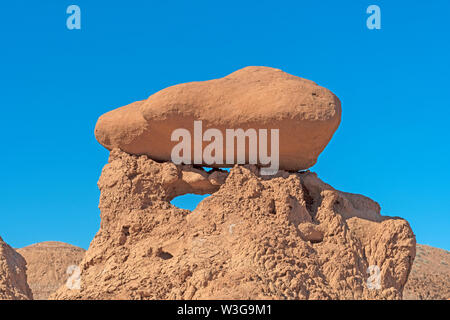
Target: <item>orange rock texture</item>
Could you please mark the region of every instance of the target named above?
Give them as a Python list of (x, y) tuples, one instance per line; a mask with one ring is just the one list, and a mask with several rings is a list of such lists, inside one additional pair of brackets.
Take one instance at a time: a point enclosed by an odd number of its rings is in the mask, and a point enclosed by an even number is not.
[[(364, 196), (342, 192), (321, 181), (314, 172), (281, 172), (272, 177), (261, 176), (256, 166), (234, 166), (229, 173), (218, 170), (209, 172), (168, 162), (158, 163), (144, 155), (134, 156), (114, 148), (98, 182), (100, 190), (101, 227), (81, 263), (81, 290), (71, 290), (63, 286), (53, 295), (52, 299), (400, 299), (414, 260), (416, 247), (415, 237), (408, 223), (404, 219), (381, 216), (379, 204)], [(175, 197), (187, 193), (210, 194), (192, 212), (175, 207), (169, 202)], [(375, 288), (371, 285), (374, 275), (370, 270), (378, 270)]]
[(28, 282), (33, 294), (34, 300), (45, 300), (62, 285), (64, 284), (69, 277), (68, 269), (72, 266), (76, 266), (80, 263), (85, 252), (84, 249), (61, 242), (49, 241), (34, 244), (17, 250), (25, 259), (27, 263), (27, 274)]
[(417, 252), (413, 267), (404, 290), (404, 299), (413, 300), (450, 300), (450, 252), (442, 249), (436, 248), (426, 245), (417, 244)]
[[(98, 141), (109, 150), (116, 147), (130, 154), (145, 154), (156, 161), (170, 161), (172, 148), (179, 142), (170, 141), (173, 130), (184, 128), (193, 133), (194, 120), (201, 120), (204, 130), (211, 128), (218, 129), (225, 138), (227, 129), (279, 129), (279, 164), (281, 169), (294, 171), (306, 169), (315, 164), (319, 155), (327, 145), (339, 125), (341, 117), (341, 105), (339, 99), (330, 91), (309, 80), (294, 76), (277, 69), (266, 67), (246, 67), (223, 78), (207, 81), (186, 83), (166, 88), (152, 95), (146, 100), (136, 102), (109, 112), (100, 117), (95, 128), (95, 134)], [(194, 164), (194, 156), (192, 152), (190, 162)], [(217, 167), (225, 167), (230, 165), (211, 165)], [(247, 148), (246, 156), (247, 160), (250, 152)], [(226, 163), (224, 154), (222, 164)], [(204, 142), (203, 148), (210, 143)]]
[(33, 298), (32, 293), (27, 283), (26, 266), (26, 262), (24, 258), (12, 248), (2, 240), (0, 236), (0, 300), (28, 300)]

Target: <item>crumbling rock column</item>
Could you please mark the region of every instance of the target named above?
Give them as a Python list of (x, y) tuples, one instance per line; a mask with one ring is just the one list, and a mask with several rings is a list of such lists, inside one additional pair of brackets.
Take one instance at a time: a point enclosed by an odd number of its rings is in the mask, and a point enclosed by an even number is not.
[[(380, 216), (380, 205), (364, 196), (337, 191), (310, 172), (294, 173), (281, 171), (274, 177), (261, 177), (256, 166), (235, 166), (229, 173), (220, 171), (207, 172), (190, 166), (178, 166), (168, 162), (158, 163), (145, 156), (134, 156), (115, 149), (111, 153), (109, 162), (104, 168), (98, 184), (100, 189), (101, 226), (81, 264), (81, 290), (71, 290), (63, 286), (53, 295), (54, 299), (325, 299), (400, 299), (415, 255), (415, 238), (408, 223), (404, 219)], [(211, 194), (191, 212), (171, 205), (169, 200), (186, 193)]]

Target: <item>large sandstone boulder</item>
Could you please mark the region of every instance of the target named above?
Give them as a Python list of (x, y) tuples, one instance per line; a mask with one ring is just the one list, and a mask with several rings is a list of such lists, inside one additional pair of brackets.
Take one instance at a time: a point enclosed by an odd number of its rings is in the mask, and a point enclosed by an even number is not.
[(2, 240), (0, 236), (0, 300), (27, 300), (33, 298), (32, 293), (27, 283), (26, 268), (26, 263), (25, 259), (12, 248)]
[[(145, 156), (130, 155), (116, 149), (111, 152), (109, 162), (104, 168), (98, 184), (100, 188), (101, 227), (81, 263), (81, 290), (71, 290), (63, 286), (53, 295), (53, 299), (206, 299), (400, 299), (415, 256), (415, 236), (404, 219), (381, 216), (379, 204), (363, 196), (337, 191), (310, 172), (291, 173), (281, 170), (276, 177), (259, 176), (256, 166), (236, 166), (228, 173), (220, 171), (207, 172), (167, 162), (158, 163)], [(175, 197), (185, 193), (212, 193), (192, 212), (175, 207), (169, 203)]]
[[(176, 129), (185, 128), (193, 135), (194, 120), (202, 120), (203, 132), (210, 128), (216, 128), (226, 137), (225, 129), (269, 129), (279, 129), (279, 160), (281, 169), (295, 171), (308, 168), (315, 164), (319, 155), (327, 145), (340, 122), (341, 116), (340, 101), (333, 93), (311, 81), (288, 74), (280, 70), (266, 67), (247, 67), (222, 78), (208, 81), (179, 84), (157, 92), (147, 99), (116, 109), (101, 116), (98, 120), (95, 130), (96, 139), (109, 150), (116, 147), (131, 154), (139, 155), (144, 154), (157, 161), (170, 161), (172, 148), (179, 142), (171, 140), (171, 134)], [(223, 165), (210, 165), (214, 167), (227, 167), (225, 151), (223, 153)], [(246, 148), (246, 160), (248, 164), (249, 149)], [(191, 152), (191, 163), (194, 163), (194, 152)], [(204, 149), (210, 142), (203, 142)], [(202, 165), (209, 165), (203, 161)], [(194, 150), (194, 141), (191, 148)]]
[(28, 282), (33, 294), (34, 300), (45, 300), (61, 286), (65, 283), (73, 271), (70, 268), (79, 264), (84, 256), (85, 250), (81, 248), (65, 243), (49, 241), (47, 242), (37, 243), (17, 250), (25, 259), (27, 263), (27, 274)]

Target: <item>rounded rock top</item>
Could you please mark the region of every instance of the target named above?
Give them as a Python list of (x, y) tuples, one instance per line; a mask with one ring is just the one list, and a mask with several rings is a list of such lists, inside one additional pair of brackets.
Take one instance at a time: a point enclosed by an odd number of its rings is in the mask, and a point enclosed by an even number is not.
[[(186, 149), (182, 152), (184, 159), (190, 159), (190, 163), (212, 167), (229, 167), (237, 163), (251, 163), (252, 156), (256, 151), (257, 165), (263, 166), (267, 164), (257, 157), (261, 149), (261, 130), (267, 130), (267, 154), (273, 154), (276, 142), (278, 147), (279, 169), (293, 171), (303, 170), (313, 166), (339, 126), (341, 117), (341, 105), (339, 99), (329, 90), (320, 86), (313, 82), (270, 67), (246, 67), (219, 79), (179, 84), (164, 89), (152, 95), (146, 100), (135, 102), (102, 115), (98, 120), (95, 130), (96, 139), (108, 149), (118, 148), (128, 153), (139, 155), (144, 154), (157, 161), (173, 161), (173, 150), (180, 141), (174, 141), (172, 134), (176, 129), (185, 129), (191, 134), (190, 145), (191, 154), (186, 155)], [(257, 149), (252, 144), (251, 134), (245, 138), (244, 161), (238, 159), (239, 143), (236, 138), (234, 146), (227, 147), (227, 130), (243, 129), (247, 134), (249, 129), (256, 131)], [(213, 163), (195, 155), (195, 151), (205, 152), (205, 148), (209, 150), (214, 149), (211, 155), (217, 159), (223, 160)], [(209, 129), (217, 129), (223, 136), (206, 139), (202, 135)], [(201, 121), (200, 146), (195, 146), (199, 137), (194, 135), (195, 123)], [(278, 141), (271, 140), (272, 130), (278, 130)], [(227, 153), (234, 148), (233, 161), (227, 161)], [(214, 141), (216, 148), (207, 148)]]

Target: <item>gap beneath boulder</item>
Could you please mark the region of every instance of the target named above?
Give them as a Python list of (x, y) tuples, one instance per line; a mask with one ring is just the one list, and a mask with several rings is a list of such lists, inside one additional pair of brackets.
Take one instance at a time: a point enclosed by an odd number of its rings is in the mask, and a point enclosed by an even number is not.
[(171, 204), (181, 209), (185, 209), (188, 210), (193, 211), (202, 200), (209, 196), (210, 196), (210, 194), (200, 195), (189, 193), (176, 197), (170, 201)]

